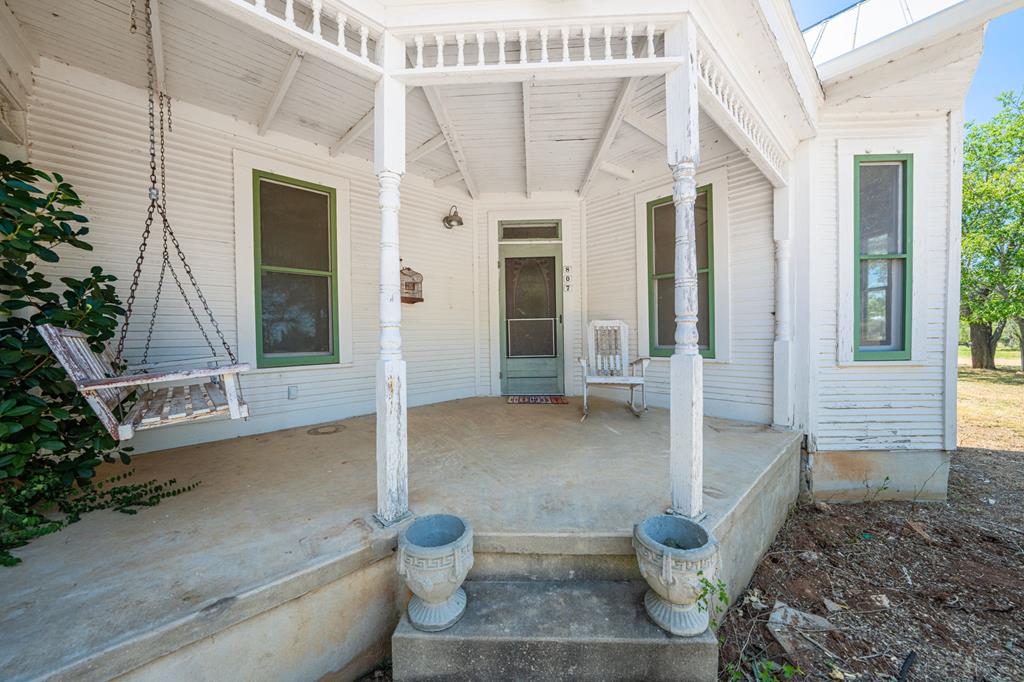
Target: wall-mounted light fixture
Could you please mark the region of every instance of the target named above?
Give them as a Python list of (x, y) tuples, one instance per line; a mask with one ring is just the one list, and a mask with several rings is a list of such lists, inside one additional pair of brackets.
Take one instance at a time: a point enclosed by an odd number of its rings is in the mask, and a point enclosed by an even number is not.
[(449, 214), (442, 219), (442, 223), (445, 228), (450, 230), (456, 227), (460, 227), (464, 225), (464, 222), (462, 218), (459, 214), (456, 206), (452, 204)]

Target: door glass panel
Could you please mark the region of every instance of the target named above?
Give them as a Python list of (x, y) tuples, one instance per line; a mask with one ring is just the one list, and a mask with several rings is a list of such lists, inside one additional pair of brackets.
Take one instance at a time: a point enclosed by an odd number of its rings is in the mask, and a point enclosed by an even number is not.
[(263, 344), (263, 352), (267, 354), (329, 354), (333, 352), (331, 345), (332, 333), (330, 277), (265, 271), (261, 277), (261, 312)]
[(517, 257), (505, 259), (505, 307), (507, 323), (507, 357), (552, 357), (556, 355), (556, 343), (555, 322), (557, 317), (556, 290), (558, 284), (555, 257)]
[(326, 193), (283, 184), (262, 177), (259, 182), (260, 242), (261, 264), (270, 266), (330, 271), (330, 197)]
[(903, 253), (903, 227), (902, 177), (903, 165), (899, 162), (860, 163), (860, 194), (859, 198), (861, 254), (866, 255)]

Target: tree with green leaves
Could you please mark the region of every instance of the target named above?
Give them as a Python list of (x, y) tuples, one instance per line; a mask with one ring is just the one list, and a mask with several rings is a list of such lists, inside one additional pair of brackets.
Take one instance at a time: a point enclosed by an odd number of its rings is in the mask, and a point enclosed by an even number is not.
[(109, 507), (130, 513), (184, 490), (169, 482), (123, 483), (131, 473), (119, 473), (103, 481), (95, 481), (98, 467), (105, 462), (129, 462), (128, 449), (119, 446), (93, 412), (39, 334), (35, 326), (46, 323), (83, 332), (97, 352), (115, 335), (122, 310), (110, 276), (96, 265), (85, 278), (61, 277), (57, 288), (40, 265), (57, 263), (61, 249), (92, 250), (84, 240), (87, 218), (75, 211), (82, 203), (73, 189), (59, 174), (50, 175), (0, 154), (0, 565), (19, 562), (8, 550), (77, 521), (85, 512)]
[(961, 315), (970, 325), (972, 366), (976, 368), (995, 368), (995, 350), (1008, 323), (1013, 322), (1024, 331), (1024, 89), (1019, 93), (1009, 92), (998, 96), (1002, 108), (988, 123), (968, 123), (965, 136), (963, 193)]

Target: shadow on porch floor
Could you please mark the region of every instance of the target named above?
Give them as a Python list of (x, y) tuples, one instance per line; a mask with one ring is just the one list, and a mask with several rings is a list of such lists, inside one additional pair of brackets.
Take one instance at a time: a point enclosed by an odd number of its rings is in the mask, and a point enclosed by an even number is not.
[[(181, 644), (204, 635), (201, 618), (274, 582), (281, 583), (300, 573), (308, 575), (362, 549), (387, 552), (395, 531), (377, 528), (370, 516), (375, 509), (375, 418), (368, 415), (308, 429), (297, 429), (141, 455), (133, 463), (137, 479), (177, 479), (179, 485), (201, 480), (199, 488), (133, 516), (98, 511), (61, 533), (45, 537), (18, 551), (24, 563), (3, 571), (0, 626), (6, 634), (0, 652), (0, 679), (29, 679), (64, 668), (105, 649), (124, 647), (155, 630), (175, 635), (151, 638)], [(668, 503), (668, 411), (655, 409), (637, 420), (618, 402), (594, 399), (590, 418), (581, 424), (579, 405), (508, 405), (500, 398), (475, 398), (410, 409), (410, 507), (419, 514), (443, 510), (466, 516), (476, 528), (479, 548), (503, 552), (511, 545), (579, 542), (581, 538), (604, 536), (625, 544), (635, 521), (664, 510)], [(705, 424), (705, 497), (709, 526), (716, 527), (753, 490), (784, 451), (790, 451), (800, 436), (758, 425), (708, 418)], [(265, 596), (253, 608), (257, 612), (275, 605)]]

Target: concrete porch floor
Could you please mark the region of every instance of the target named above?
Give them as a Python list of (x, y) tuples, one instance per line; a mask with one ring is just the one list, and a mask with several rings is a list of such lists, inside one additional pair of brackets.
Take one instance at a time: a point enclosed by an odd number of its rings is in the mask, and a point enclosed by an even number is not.
[[(17, 551), (24, 563), (2, 572), (0, 625), (5, 633), (0, 649), (0, 679), (34, 679), (54, 674), (99, 677), (123, 672), (305, 593), (392, 552), (396, 530), (379, 528), (370, 517), (375, 508), (375, 419), (366, 415), (311, 429), (304, 428), (141, 455), (132, 464), (138, 480), (176, 478), (179, 485), (201, 480), (199, 488), (132, 516), (109, 512), (93, 513), (61, 533), (44, 537)], [(581, 424), (579, 405), (508, 405), (500, 398), (473, 398), (409, 410), (410, 504), (415, 514), (446, 511), (466, 516), (476, 529), (478, 552), (626, 554), (633, 523), (668, 506), (668, 411), (655, 409), (637, 420), (620, 403), (594, 398), (590, 417)], [(705, 424), (705, 501), (709, 526), (720, 534), (775, 534), (774, 520), (755, 518), (751, 528), (736, 529), (737, 510), (764, 494), (769, 470), (784, 466), (783, 478), (796, 489), (799, 434), (708, 417)], [(757, 536), (757, 546), (771, 541)]]

